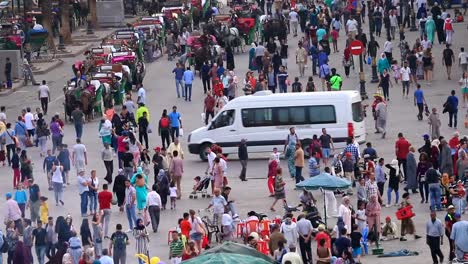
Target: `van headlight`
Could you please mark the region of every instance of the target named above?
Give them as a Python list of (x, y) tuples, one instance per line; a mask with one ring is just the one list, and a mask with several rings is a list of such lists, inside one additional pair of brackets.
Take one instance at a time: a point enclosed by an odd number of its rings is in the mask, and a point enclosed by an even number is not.
[(191, 132), (188, 136), (187, 142), (190, 143), (191, 139)]

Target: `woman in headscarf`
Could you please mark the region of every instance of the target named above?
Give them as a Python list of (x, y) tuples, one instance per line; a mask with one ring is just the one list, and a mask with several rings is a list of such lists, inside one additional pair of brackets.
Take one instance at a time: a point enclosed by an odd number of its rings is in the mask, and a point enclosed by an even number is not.
[(347, 232), (348, 236), (351, 232), (351, 228), (352, 226), (351, 222), (352, 214), (350, 207), (350, 200), (348, 196), (344, 196), (342, 199), (342, 202), (338, 209), (338, 216), (343, 218), (343, 220), (345, 224), (348, 228), (347, 227)]
[(274, 197), (274, 190), (275, 178), (278, 166), (278, 162), (274, 153), (272, 153), (269, 158), (268, 169), (268, 179), (267, 183), (270, 194), (270, 197)]
[(285, 194), (285, 189), (284, 187), (286, 183), (283, 180), (282, 175), (282, 171), (281, 167), (278, 167), (276, 171), (274, 188), (275, 194), (275, 200), (272, 205), (271, 204), (270, 210), (274, 212), (275, 211), (274, 207), (278, 201), (282, 199), (284, 203), (285, 201), (286, 203)]
[(101, 218), (99, 214), (97, 213), (93, 215), (92, 222), (93, 239), (94, 243), (94, 250), (96, 258), (99, 258), (101, 255), (103, 247), (103, 230), (101, 222)]
[(216, 157), (214, 160), (213, 168), (212, 169), (212, 173), (213, 177), (211, 182), (212, 186), (212, 191), (214, 190), (213, 188), (217, 188), (222, 189), (223, 181), (223, 166), (221, 163), (220, 157)]
[(406, 157), (407, 161), (406, 175), (405, 175), (407, 182), (407, 184), (405, 188), (403, 188), (407, 191), (412, 189), (413, 193), (417, 193), (418, 184), (417, 181), (417, 169), (418, 165), (416, 161), (414, 147), (410, 147), (410, 150)]
[(431, 143), (431, 153), (430, 158), (431, 156), (431, 162), (434, 169), (438, 170), (439, 166), (439, 160), (440, 152), (439, 148), (440, 142), (438, 139), (434, 139)]
[(257, 45), (254, 43), (252, 43), (249, 52), (249, 67), (248, 65), (249, 70), (254, 71), (258, 70), (255, 62), (256, 57), (255, 50)]
[(121, 213), (123, 210), (123, 206), (125, 198), (125, 191), (126, 187), (125, 186), (125, 182), (127, 178), (124, 174), (123, 170), (121, 169), (120, 168), (117, 176), (116, 176), (114, 180), (113, 191), (115, 194), (117, 198), (117, 205), (119, 206)]
[(289, 128), (290, 132), (287, 137), (283, 151), (284, 155), (288, 162), (288, 169), (292, 178), (295, 178), (296, 174), (295, 161), (295, 153), (296, 149), (295, 148), (296, 144), (299, 140), (298, 136), (295, 131), (294, 127)]
[[(13, 262), (11, 262), (15, 264), (18, 263), (30, 263), (32, 260), (28, 260), (30, 261), (28, 262), (27, 257), (26, 247), (24, 245), (23, 241), (19, 240), (16, 244), (13, 256)], [(10, 263), (9, 261), (8, 263)]]
[(428, 16), (427, 20), (425, 24), (425, 29), (427, 37), (427, 40), (434, 44), (434, 40), (436, 28), (435, 22), (432, 17), (433, 16)]
[(99, 125), (99, 136), (101, 137), (102, 141), (103, 144), (108, 143), (110, 146), (112, 143), (112, 125), (111, 121), (103, 117)]
[(226, 66), (229, 71), (231, 71), (235, 69), (234, 57), (232, 48), (229, 46), (225, 48), (226, 56)]
[(158, 191), (159, 194), (161, 198), (162, 207), (162, 211), (166, 209), (167, 200), (167, 196), (169, 195), (169, 180), (164, 170), (162, 169), (160, 169), (157, 177)]
[(134, 186), (136, 191), (136, 195), (137, 209), (141, 211), (146, 207), (147, 190), (147, 186), (148, 180), (141, 167), (137, 167), (137, 171), (136, 172), (132, 177), (130, 181), (130, 183)]
[(416, 174), (417, 178), (417, 182), (419, 186), (419, 190), (421, 198), (421, 203), (425, 202), (427, 203), (429, 199), (429, 189), (428, 185), (425, 180), (425, 175), (426, 173), (432, 166), (429, 160), (428, 161), (428, 156), (425, 152), (421, 153), (419, 158), (419, 162), (417, 166)]
[(344, 66), (345, 72), (346, 77), (349, 77), (350, 69), (350, 68), (352, 64), (350, 50), (350, 48), (349, 47), (344, 49), (343, 66)]
[(378, 72), (381, 76), (382, 73), (383, 75), (384, 69), (387, 69), (387, 71), (390, 71), (391, 67), (390, 68), (390, 64), (385, 54), (386, 53), (382, 53), (377, 65)]
[[(143, 220), (140, 218), (136, 220), (136, 225), (133, 230), (133, 235), (135, 239), (136, 254), (141, 254), (145, 255), (149, 257), (149, 238), (148, 233), (144, 224)], [(138, 263), (142, 264), (144, 263), (140, 258)]]
[(370, 198), (369, 202), (366, 207), (366, 212), (367, 220), (369, 231), (374, 231), (374, 227), (377, 234), (374, 235), (376, 235), (381, 233), (381, 226), (380, 222), (381, 210), (381, 206), (379, 202), (378, 203), (377, 195), (372, 195)]
[(453, 160), (450, 147), (448, 145), (446, 140), (442, 139), (440, 143), (440, 169), (441, 173), (446, 173), (450, 175), (453, 175)]

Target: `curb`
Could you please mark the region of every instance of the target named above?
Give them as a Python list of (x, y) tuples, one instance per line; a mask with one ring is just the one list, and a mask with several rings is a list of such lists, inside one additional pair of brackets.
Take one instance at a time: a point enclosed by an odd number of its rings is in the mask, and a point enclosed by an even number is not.
[(55, 69), (63, 64), (63, 60), (58, 59), (56, 63), (45, 69), (40, 69), (36, 71), (33, 71), (33, 74), (43, 74)]
[(18, 89), (23, 87), (24, 85), (24, 84), (21, 79), (17, 79), (19, 80), (19, 86), (15, 87), (13, 87), (10, 89), (2, 91), (0, 91), (0, 97), (4, 97), (9, 95), (13, 93)]
[(72, 58), (84, 53), (87, 50), (92, 46), (92, 44), (88, 44), (84, 46), (82, 46), (84, 47), (74, 52), (64, 53), (62, 53), (56, 54), (55, 58)]

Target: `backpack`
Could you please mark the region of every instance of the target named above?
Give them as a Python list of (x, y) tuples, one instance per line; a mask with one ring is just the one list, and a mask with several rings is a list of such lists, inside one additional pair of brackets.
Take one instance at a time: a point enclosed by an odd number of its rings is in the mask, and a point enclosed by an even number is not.
[(169, 128), (169, 124), (170, 122), (168, 117), (163, 117), (163, 119), (162, 117), (160, 121), (161, 127), (162, 128)]
[(1, 253), (7, 253), (9, 249), (9, 245), (7, 241), (6, 242), (6, 238), (0, 230), (0, 245), (1, 243), (0, 249)]
[(121, 250), (121, 251), (126, 249), (127, 243), (128, 238), (126, 234), (122, 232), (117, 232), (113, 234), (115, 235), (114, 236), (113, 245), (115, 250)]

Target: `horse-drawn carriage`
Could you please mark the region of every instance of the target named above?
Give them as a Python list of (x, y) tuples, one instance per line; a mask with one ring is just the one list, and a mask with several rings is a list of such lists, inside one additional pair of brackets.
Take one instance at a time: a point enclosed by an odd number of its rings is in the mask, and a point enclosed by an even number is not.
[(27, 41), (30, 46), (32, 55), (31, 58), (32, 60), (43, 59), (55, 59), (55, 49), (49, 46), (49, 44), (47, 40), (49, 33), (46, 29), (32, 29), (28, 31), (27, 37)]
[(23, 31), (19, 29), (18, 28), (13, 22), (8, 22), (0, 24), (0, 49), (15, 50), (19, 50), (24, 42), (25, 38), (25, 35)]

